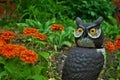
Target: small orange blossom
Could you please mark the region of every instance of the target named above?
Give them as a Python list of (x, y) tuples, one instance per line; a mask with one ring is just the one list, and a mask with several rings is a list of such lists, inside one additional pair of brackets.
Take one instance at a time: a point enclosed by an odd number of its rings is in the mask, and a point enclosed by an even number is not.
[(18, 45), (16, 45), (17, 51), (16, 55), (19, 56), (20, 56), (23, 51), (27, 50), (28, 49), (24, 46)]
[(120, 50), (120, 34), (118, 37), (117, 35), (117, 40), (114, 42), (116, 49)]
[(35, 28), (25, 28), (23, 31), (23, 35), (28, 36), (32, 36), (36, 34), (37, 32), (38, 34), (38, 30)]
[(115, 47), (113, 43), (110, 41), (109, 41), (105, 43), (105, 48), (106, 48), (108, 52), (113, 53), (115, 51)]
[(46, 35), (41, 33), (38, 33), (34, 35), (34, 37), (44, 41), (45, 39), (46, 41), (47, 37)]
[(6, 32), (5, 32), (1, 34), (1, 38), (6, 39), (4, 40), (9, 40), (15, 37), (15, 36), (14, 32), (8, 31)]
[(1, 50), (1, 55), (5, 57), (6, 58), (12, 58), (16, 56), (18, 51), (17, 46), (13, 44), (7, 44), (3, 46)]
[(62, 24), (52, 24), (50, 30), (54, 32), (59, 31), (65, 30), (64, 29), (64, 28)]
[(0, 51), (2, 47), (7, 44), (4, 40), (5, 39), (0, 38)]
[(34, 63), (38, 60), (38, 56), (34, 51), (30, 50), (26, 50), (21, 53), (20, 58), (21, 60), (27, 63), (33, 64)]

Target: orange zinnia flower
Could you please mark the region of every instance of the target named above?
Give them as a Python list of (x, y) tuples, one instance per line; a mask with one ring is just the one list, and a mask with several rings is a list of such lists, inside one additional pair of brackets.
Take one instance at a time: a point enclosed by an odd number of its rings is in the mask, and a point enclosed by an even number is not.
[(64, 29), (64, 28), (62, 24), (52, 24), (50, 30), (54, 32), (59, 31), (65, 30)]
[(17, 50), (18, 50), (16, 55), (19, 56), (20, 56), (20, 54), (24, 51), (28, 49), (24, 46), (18, 45), (16, 45)]
[(0, 38), (0, 48), (4, 45), (7, 43), (3, 40), (5, 39)]
[(41, 33), (38, 33), (34, 35), (34, 37), (44, 41), (45, 39), (46, 41), (47, 37), (46, 35)]
[(117, 39), (114, 44), (115, 44), (116, 49), (120, 50), (120, 35), (116, 37), (118, 38)]
[(108, 52), (113, 53), (115, 51), (115, 47), (113, 43), (111, 41), (107, 41), (109, 42), (106, 42), (105, 47), (106, 48)]
[(116, 40), (114, 44), (115, 44), (116, 49), (120, 50), (120, 40)]
[(38, 30), (35, 28), (26, 28), (23, 30), (23, 34), (26, 36), (32, 36), (36, 34), (37, 32), (38, 34)]
[(4, 40), (5, 39), (0, 38), (0, 53), (1, 55), (1, 50), (3, 46), (7, 44)]
[(12, 44), (7, 44), (3, 46), (1, 50), (1, 55), (5, 57), (6, 58), (12, 58), (16, 56), (17, 54), (17, 50), (18, 52), (17, 46)]
[(15, 36), (14, 32), (8, 31), (6, 32), (5, 32), (1, 34), (1, 38), (6, 39), (4, 40), (9, 40), (15, 37)]
[(34, 63), (38, 60), (38, 56), (34, 51), (30, 50), (26, 50), (21, 53), (20, 58), (21, 60), (27, 63), (33, 64)]

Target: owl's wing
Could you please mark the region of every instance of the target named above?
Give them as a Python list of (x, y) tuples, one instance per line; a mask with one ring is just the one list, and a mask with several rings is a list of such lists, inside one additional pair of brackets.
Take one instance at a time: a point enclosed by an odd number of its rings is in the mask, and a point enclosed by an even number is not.
[(62, 76), (62, 80), (95, 80), (97, 79), (99, 74), (101, 71), (104, 64), (104, 54), (103, 56), (102, 52), (97, 52), (97, 49), (94, 49), (90, 48), (92, 49), (86, 48), (82, 48), (74, 47), (71, 49), (70, 50), (65, 61), (65, 63), (63, 69)]

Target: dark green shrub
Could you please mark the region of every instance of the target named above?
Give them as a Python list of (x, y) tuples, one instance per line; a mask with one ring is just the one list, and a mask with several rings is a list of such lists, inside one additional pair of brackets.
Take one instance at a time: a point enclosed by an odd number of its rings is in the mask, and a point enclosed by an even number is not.
[(17, 0), (19, 1), (14, 1), (16, 2), (18, 6), (16, 12), (16, 13), (20, 13), (21, 15), (20, 19), (27, 19), (25, 18), (29, 19), (28, 18), (42, 21), (46, 21), (50, 19), (55, 17), (55, 18), (59, 19), (61, 17), (62, 19), (63, 15), (61, 13), (65, 11), (63, 10), (68, 10), (67, 7), (62, 5), (63, 2), (61, 0), (60, 2), (53, 0), (46, 0), (48, 1), (44, 0), (28, 0), (22, 1), (24, 0)]
[(53, 17), (58, 19), (56, 20), (65, 20), (66, 18), (75, 19), (77, 15), (78, 16), (79, 16), (84, 19), (88, 19), (93, 20), (97, 18), (99, 17), (97, 16), (103, 16), (105, 18), (110, 15), (112, 15), (113, 11), (112, 1), (108, 0), (96, 0), (98, 1), (90, 0), (75, 0), (77, 1), (71, 0), (46, 0), (48, 1), (44, 0), (24, 0), (26, 1), (20, 0), (12, 0), (16, 2), (18, 7), (17, 8), (16, 12), (21, 14), (21, 19), (25, 19), (27, 18), (34, 19), (42, 21), (47, 21), (49, 19), (53, 18)]
[(75, 16), (79, 16), (86, 19), (93, 19), (91, 20), (98, 18), (98, 16), (102, 16), (106, 18), (108, 15), (112, 15), (113, 11), (112, 1), (110, 0), (95, 0), (97, 1), (93, 0), (74, 0), (76, 1), (72, 0), (64, 0), (65, 2), (64, 6), (65, 5), (69, 7), (69, 8), (66, 12), (65, 10), (66, 15), (67, 15), (72, 18), (77, 17)]

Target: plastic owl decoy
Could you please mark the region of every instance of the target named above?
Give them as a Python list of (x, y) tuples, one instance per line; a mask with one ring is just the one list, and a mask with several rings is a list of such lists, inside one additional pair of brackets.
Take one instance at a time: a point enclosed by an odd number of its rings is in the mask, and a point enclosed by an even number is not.
[(101, 22), (102, 24), (103, 19), (104, 18), (100, 17), (96, 20), (94, 22), (88, 23), (84, 23), (78, 16), (76, 19), (77, 28), (74, 31), (74, 35), (75, 39), (76, 47), (72, 47), (68, 53), (67, 58), (65, 60), (62, 72), (62, 80), (97, 80), (99, 75), (103, 68), (105, 63), (105, 50), (103, 46), (104, 36), (103, 32), (100, 26)]

